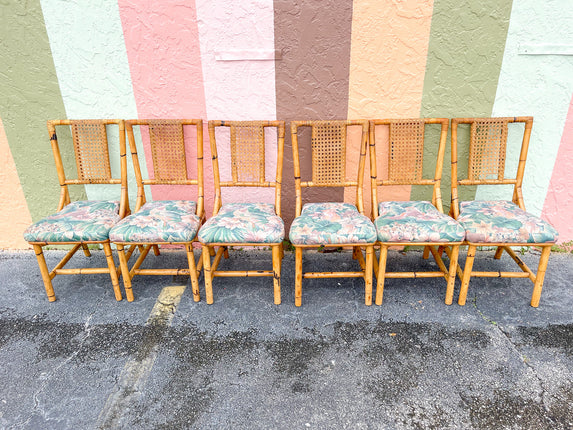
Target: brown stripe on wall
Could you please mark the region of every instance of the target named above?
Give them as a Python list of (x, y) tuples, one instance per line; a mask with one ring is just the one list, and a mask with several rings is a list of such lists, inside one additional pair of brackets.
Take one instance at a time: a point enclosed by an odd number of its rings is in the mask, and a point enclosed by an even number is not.
[[(276, 83), (277, 119), (287, 121), (283, 175), (282, 214), (288, 229), (295, 215), (295, 197), (291, 139), (289, 122), (293, 120), (321, 120), (346, 119), (348, 110), (349, 71), (352, 15), (352, 0), (328, 0), (324, 1), (308, 0), (297, 1), (287, 0), (274, 0), (275, 34), (275, 48), (282, 53), (282, 58), (276, 61)], [(315, 188), (310, 190), (303, 190), (303, 202), (343, 201), (344, 195), (343, 189), (334, 188)], [(304, 133), (304, 139), (299, 141), (302, 176), (303, 180), (310, 177), (311, 167), (311, 159), (309, 133)]]

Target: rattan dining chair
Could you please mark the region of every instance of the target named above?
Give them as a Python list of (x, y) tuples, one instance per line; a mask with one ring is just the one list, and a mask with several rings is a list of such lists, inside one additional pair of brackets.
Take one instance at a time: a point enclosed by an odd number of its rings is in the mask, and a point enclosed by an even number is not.
[[(213, 304), (213, 292), (212, 285), (214, 277), (250, 277), (255, 276), (272, 277), (274, 284), (274, 303), (278, 305), (281, 301), (281, 264), (283, 256), (284, 223), (281, 217), (281, 189), (285, 126), (284, 121), (209, 121), (209, 132), (212, 155), (215, 190), (215, 198), (213, 215), (201, 228), (198, 236), (203, 248), (204, 277), (207, 303)], [(228, 249), (232, 246), (272, 247), (272, 270), (247, 270), (243, 271), (219, 270), (219, 264), (223, 255), (228, 258)], [(224, 203), (223, 190), (239, 192), (247, 188), (274, 188), (274, 203), (249, 202), (231, 203)], [(221, 166), (231, 173), (229, 178), (221, 181), (218, 147), (223, 145), (217, 143), (217, 130), (229, 132), (230, 151), (224, 153), (229, 156), (228, 165)], [(271, 133), (276, 132), (276, 171), (273, 179), (266, 179), (266, 156), (269, 145), (264, 132)]]
[[(380, 248), (379, 263), (374, 265), (377, 276), (376, 305), (382, 305), (384, 284), (386, 278), (415, 278), (444, 277), (446, 281), (445, 304), (452, 304), (453, 298), (459, 248), (464, 238), (464, 230), (454, 219), (443, 213), (442, 201), (440, 188), (449, 121), (447, 118), (428, 118), (424, 119), (383, 119), (370, 121), (370, 158), (372, 205), (372, 216), (377, 232), (377, 244)], [(424, 259), (428, 258), (430, 251), (439, 270), (408, 272), (387, 272), (387, 256), (389, 246), (409, 246), (424, 246)], [(388, 201), (378, 200), (378, 189), (397, 185), (420, 186), (431, 186), (433, 190), (431, 201)], [(428, 146), (425, 137), (426, 129), (440, 127), (439, 142), (436, 142), (437, 154), (433, 178), (423, 178), (423, 170), (424, 148)], [(377, 159), (376, 152), (377, 130), (388, 135), (386, 155), (387, 153), (386, 171), (378, 179)], [(451, 247), (449, 269), (442, 258), (444, 247)]]
[[(291, 127), (296, 197), (296, 216), (290, 228), (289, 238), (295, 249), (295, 306), (302, 306), (302, 278), (311, 278), (360, 277), (365, 280), (365, 305), (372, 305), (372, 266), (374, 258), (374, 244), (376, 240), (376, 232), (374, 226), (368, 217), (364, 215), (362, 188), (368, 137), (368, 121), (354, 120), (342, 120), (340, 121), (292, 121)], [(303, 272), (303, 249), (324, 247), (323, 246), (352, 247), (354, 257), (360, 264), (361, 271), (331, 272)], [(355, 189), (356, 195), (356, 203), (335, 202), (302, 204), (302, 188), (335, 187)], [(312, 179), (309, 181), (301, 181), (301, 168), (298, 143), (299, 129), (311, 127)], [(361, 128), (361, 139), (360, 150), (354, 154), (348, 149), (347, 140), (348, 129), (355, 126)], [(347, 172), (347, 159), (353, 159), (358, 167), (356, 171)], [(361, 249), (365, 248), (365, 259)]]
[[(60, 185), (60, 197), (57, 212), (31, 225), (24, 233), (24, 238), (33, 246), (49, 301), (56, 301), (52, 280), (57, 275), (90, 274), (106, 273), (110, 275), (116, 300), (122, 300), (122, 295), (119, 287), (118, 272), (113, 259), (109, 238), (109, 230), (129, 212), (129, 206), (127, 192), (127, 171), (124, 120), (53, 120), (47, 122), (48, 130)], [(70, 186), (84, 186), (88, 184), (107, 185), (112, 184), (120, 188), (115, 195), (119, 200), (105, 201), (101, 200), (71, 201), (69, 190)], [(81, 247), (86, 257), (91, 255), (88, 245), (102, 245), (107, 263), (107, 267), (95, 268), (79, 268), (65, 269), (64, 267)], [(70, 173), (70, 168), (65, 166), (61, 155), (56, 129), (70, 128), (77, 170), (77, 178), (71, 180), (66, 174), (66, 168), (69, 176), (76, 176)], [(47, 245), (65, 245), (73, 245), (71, 249), (51, 271), (48, 269), (43, 252), (43, 247)], [(108, 130), (115, 127), (119, 130), (118, 139), (120, 172), (119, 179), (112, 174), (108, 136)]]
[[(464, 271), (458, 270), (462, 282), (458, 302), (462, 306), (466, 301), (470, 277), (490, 277), (529, 278), (534, 284), (530, 306), (537, 307), (539, 303), (549, 256), (553, 245), (558, 237), (558, 233), (550, 224), (538, 217), (526, 212), (522, 191), (526, 160), (533, 121), (533, 117), (510, 117), (508, 118), (458, 118), (452, 119), (451, 143), (452, 147), (452, 201), (451, 212), (465, 230), (468, 248)], [(459, 186), (475, 186), (478, 185), (513, 185), (512, 201), (497, 200), (493, 201), (471, 201), (459, 202), (458, 191)], [(494, 259), (500, 259), (504, 250), (517, 264), (522, 272), (492, 271), (472, 271), (477, 247), (497, 247)], [(522, 141), (520, 150), (515, 178), (506, 176), (506, 164), (507, 152), (508, 129), (511, 123), (515, 129), (522, 123), (523, 130)], [(460, 124), (470, 124), (468, 171), (467, 179), (458, 179), (459, 168), (458, 149), (458, 129)], [(536, 274), (515, 253), (513, 246), (524, 247), (541, 247), (541, 254)]]
[[(121, 221), (110, 231), (110, 239), (117, 246), (124, 287), (128, 301), (133, 301), (132, 280), (135, 275), (190, 275), (194, 301), (200, 301), (198, 278), (201, 268), (201, 260), (196, 265), (193, 249), (193, 243), (196, 239), (197, 233), (204, 219), (203, 150), (203, 128), (201, 119), (144, 119), (126, 121), (126, 127), (138, 189), (137, 201), (134, 213)], [(185, 247), (188, 267), (180, 268), (145, 268), (141, 267), (152, 248), (157, 256), (159, 245), (180, 245)], [(140, 132), (143, 142), (149, 142), (151, 156), (146, 160), (153, 174), (151, 179), (143, 179), (135, 142), (135, 128)], [(177, 188), (179, 193), (185, 193), (184, 199), (172, 199), (147, 201), (145, 186), (157, 187), (157, 192), (169, 198), (169, 192)], [(127, 262), (136, 248), (140, 249), (140, 255), (130, 269)]]

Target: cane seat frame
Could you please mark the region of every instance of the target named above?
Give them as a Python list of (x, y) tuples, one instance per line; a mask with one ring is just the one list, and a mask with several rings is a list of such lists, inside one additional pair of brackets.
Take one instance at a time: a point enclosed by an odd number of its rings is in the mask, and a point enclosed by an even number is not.
[[(522, 187), (533, 121), (533, 117), (522, 116), (520, 117), (474, 118), (452, 118), (451, 142), (452, 172), (452, 196), (451, 215), (458, 220), (460, 216), (460, 206), (458, 191), (459, 186), (484, 185), (513, 185), (512, 203), (525, 212)], [(534, 285), (530, 303), (532, 307), (538, 307), (551, 248), (555, 242), (477, 242), (471, 241), (466, 237), (464, 244), (468, 246), (464, 269), (458, 268), (458, 274), (461, 280), (461, 286), (458, 301), (458, 305), (464, 305), (467, 299), (468, 288), (471, 277), (529, 278)], [(472, 271), (477, 248), (482, 247), (496, 247), (494, 259), (500, 259), (504, 251), (511, 257), (522, 271)], [(508, 126), (515, 123), (524, 123), (524, 128), (516, 174), (515, 177), (506, 177), (505, 167), (507, 147)], [(468, 178), (458, 179), (458, 128), (460, 124), (470, 124), (470, 144), (468, 166)], [(511, 249), (515, 247), (540, 247), (541, 252), (536, 273)]]
[[(129, 211), (129, 206), (127, 190), (127, 172), (125, 130), (124, 121), (119, 119), (93, 120), (80, 120), (47, 120), (47, 126), (59, 181), (60, 189), (60, 197), (57, 212), (64, 210), (68, 205), (72, 204), (69, 191), (69, 186), (84, 186), (88, 184), (111, 184), (120, 186), (118, 215), (121, 220)], [(56, 299), (51, 279), (58, 275), (95, 274), (106, 273), (110, 275), (116, 300), (121, 301), (122, 295), (119, 286), (119, 270), (115, 265), (108, 236), (105, 240), (48, 241), (29, 241), (35, 252), (49, 302)], [(65, 269), (64, 267), (81, 247), (86, 257), (92, 256), (88, 245), (102, 245), (108, 267), (92, 268), (79, 268)], [(71, 134), (77, 171), (77, 176), (74, 180), (67, 177), (65, 168), (58, 142), (57, 131), (58, 127), (67, 127), (71, 129)], [(114, 177), (111, 167), (108, 137), (108, 128), (117, 126), (119, 134), (118, 142), (120, 159), (120, 178)], [(51, 271), (48, 269), (43, 252), (43, 247), (49, 245), (74, 245)]]

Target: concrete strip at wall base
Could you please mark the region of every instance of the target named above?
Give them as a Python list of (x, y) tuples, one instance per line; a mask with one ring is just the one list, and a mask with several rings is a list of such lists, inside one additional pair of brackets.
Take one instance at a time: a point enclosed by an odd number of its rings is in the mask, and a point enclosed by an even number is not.
[[(330, 0), (318, 2), (307, 0), (296, 3), (286, 0), (274, 0), (275, 48), (282, 53), (282, 60), (276, 62), (276, 81), (277, 119), (288, 121), (297, 120), (323, 120), (346, 119), (348, 112), (348, 86), (352, 15), (352, 0)], [(283, 189), (283, 218), (288, 228), (295, 216), (295, 195), (290, 128), (286, 135)], [(330, 188), (317, 188), (303, 190), (303, 201), (344, 201), (343, 189)], [(300, 154), (303, 179), (310, 176), (304, 172), (311, 172), (311, 156), (310, 147), (303, 147)]]
[[(566, 43), (573, 40), (573, 10), (569, 0), (557, 0), (549, 2), (538, 2), (534, 0), (524, 0), (514, 3), (503, 62), (492, 116), (509, 116), (532, 115), (534, 119), (525, 174), (523, 193), (527, 210), (536, 216), (541, 214), (548, 190), (560, 144), (573, 90), (573, 56), (561, 55), (520, 55), (520, 44), (549, 43)], [(506, 165), (506, 172), (516, 172), (521, 142), (520, 138), (508, 139), (508, 153), (513, 155)], [(503, 192), (491, 187), (480, 187), (476, 195), (479, 198), (511, 198), (507, 191)]]
[[(490, 116), (496, 95), (497, 84), (502, 62), (511, 8), (511, 0), (486, 0), (478, 2), (471, 0), (435, 0), (434, 5), (421, 110), (421, 117), (471, 117)], [(446, 210), (450, 207), (451, 164), (450, 137), (448, 133), (448, 143), (445, 156), (442, 186), (442, 195)], [(458, 178), (467, 177), (467, 163), (468, 155), (466, 135), (460, 130)], [(437, 154), (437, 144), (432, 151), (427, 147), (424, 153), (424, 176), (433, 177)], [(413, 189), (411, 198), (418, 200), (430, 200), (431, 190)], [(460, 191), (461, 200), (473, 200), (475, 195), (475, 187), (463, 187)], [(435, 140), (440, 137), (427, 137)]]
[[(137, 113), (117, 0), (106, 0), (92, 4), (59, 0), (42, 0), (41, 3), (52, 53), (64, 104), (68, 119), (105, 119), (109, 118), (130, 119), (137, 118)], [(109, 185), (86, 185), (87, 198), (94, 200), (119, 199), (119, 186)], [(120, 177), (120, 163), (117, 127), (109, 127), (110, 160), (113, 176)], [(130, 202), (133, 208), (137, 194), (136, 183), (130, 156), (128, 159), (128, 170)], [(138, 151), (141, 163), (146, 163), (143, 148), (139, 140)]]
[[(251, 0), (238, 3), (232, 0), (197, 0), (196, 5), (204, 82), (207, 118), (211, 120), (276, 120), (274, 26), (272, 0)], [(275, 188), (251, 188), (241, 189), (227, 188), (222, 189), (223, 203), (236, 202), (258, 202), (275, 203)], [(217, 129), (217, 148), (221, 181), (231, 180), (231, 154), (228, 130)], [(276, 177), (277, 149), (277, 132), (266, 134), (265, 174), (268, 181), (274, 181)]]
[(2, 158), (0, 162), (0, 188), (4, 194), (5, 198), (0, 198), (0, 213), (2, 213), (2, 217), (0, 217), (0, 249), (27, 249), (31, 247), (23, 238), (23, 232), (32, 222), (26, 201), (6, 136), (1, 118), (0, 119), (0, 153)]
[(573, 97), (572, 97), (559, 148), (543, 209), (542, 217), (550, 222), (560, 233), (559, 242), (568, 242), (573, 240), (573, 223), (570, 222), (571, 214), (573, 214), (573, 176), (572, 172), (573, 160)]
[[(34, 0), (27, 2), (3, 2), (0, 6), (0, 14), (2, 21), (0, 28), (0, 55), (4, 62), (0, 82), (0, 113), (25, 198), (33, 221), (55, 212), (59, 201), (60, 189), (46, 124), (47, 119), (61, 119), (66, 117), (39, 1)], [(85, 189), (81, 187), (70, 187), (70, 193), (74, 200), (85, 198)], [(76, 170), (72, 153), (64, 153), (64, 162), (70, 166), (70, 177)]]
[[(350, 67), (348, 113), (349, 119), (415, 118), (419, 116), (421, 103), (433, 5), (433, 0), (420, 1), (412, 0), (396, 3), (381, 3), (374, 0), (355, 0), (353, 4), (351, 57)], [(376, 149), (377, 153), (377, 171), (380, 179), (387, 178), (388, 140), (388, 127), (378, 126), (377, 131)], [(409, 200), (411, 190), (411, 186), (398, 186), (379, 189), (378, 200)], [(370, 214), (371, 199), (370, 188), (370, 170), (368, 160), (365, 171), (364, 201), (366, 213)], [(354, 201), (353, 190), (345, 190), (345, 201)], [(351, 147), (354, 152), (359, 150), (359, 141), (351, 140)], [(356, 171), (357, 166), (351, 168)]]

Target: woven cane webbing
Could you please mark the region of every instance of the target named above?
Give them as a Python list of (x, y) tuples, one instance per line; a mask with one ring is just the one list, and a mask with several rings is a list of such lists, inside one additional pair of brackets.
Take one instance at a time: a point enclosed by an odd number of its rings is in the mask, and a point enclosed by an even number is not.
[(311, 145), (312, 149), (312, 181), (316, 184), (343, 184), (346, 180), (346, 175), (345, 171), (346, 163), (346, 127), (344, 123), (328, 122), (329, 123), (314, 124), (312, 127)]
[(471, 180), (488, 180), (495, 179), (502, 180), (504, 177), (506, 150), (508, 123), (508, 119), (498, 118), (489, 118), (485, 119), (477, 119), (471, 124), (470, 139), (470, 150), (468, 170), (468, 178)]
[(264, 128), (262, 125), (244, 124), (231, 126), (230, 134), (231, 132), (230, 140), (232, 163), (232, 176), (234, 182), (265, 182), (265, 157)]
[(388, 177), (390, 180), (403, 181), (418, 181), (422, 179), (423, 163), (425, 121), (422, 119), (418, 120), (414, 120), (391, 122), (390, 127), (388, 161)]
[(70, 122), (78, 173), (78, 179), (90, 181), (106, 181), (112, 178), (109, 156), (106, 127), (102, 120), (79, 120)]
[(181, 122), (177, 120), (166, 120), (152, 120), (148, 121), (149, 133), (152, 155), (155, 180), (170, 181), (187, 180), (187, 171), (183, 130), (183, 126)]

